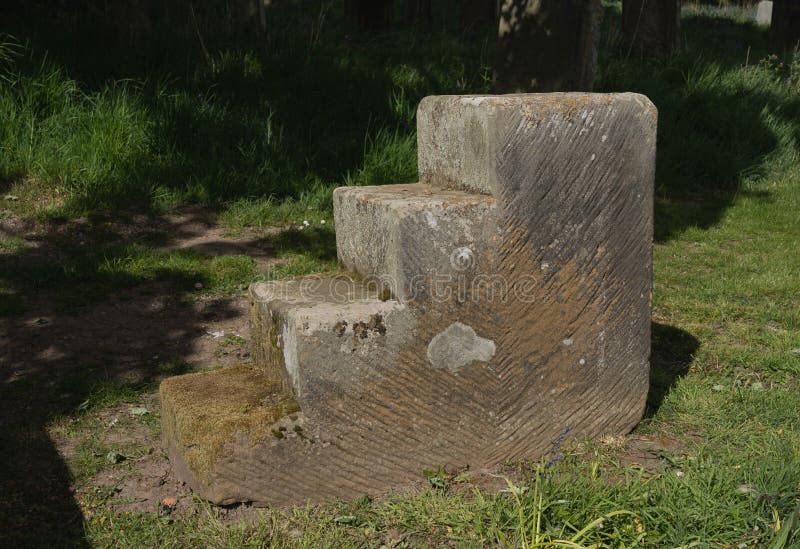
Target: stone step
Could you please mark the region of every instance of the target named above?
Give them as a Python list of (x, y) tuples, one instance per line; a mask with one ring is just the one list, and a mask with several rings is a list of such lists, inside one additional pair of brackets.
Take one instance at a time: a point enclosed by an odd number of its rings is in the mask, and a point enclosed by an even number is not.
[(219, 473), (242, 448), (250, 449), (289, 436), (294, 436), (297, 428), (302, 429), (302, 416), (293, 395), (263, 372), (249, 365), (237, 365), (217, 371), (189, 374), (168, 378), (160, 384), (161, 418), (163, 441), (173, 467), (179, 477), (186, 481), (197, 494), (211, 501), (223, 504), (252, 500), (246, 487), (233, 482), (226, 482), (224, 473)]
[[(252, 284), (250, 291), (255, 363), (208, 373), (179, 376), (164, 380), (160, 389), (165, 446), (181, 477), (202, 497), (221, 504), (245, 501), (276, 503), (324, 499), (340, 492), (361, 494), (370, 483), (358, 479), (370, 465), (357, 459), (363, 455), (371, 455), (383, 445), (363, 442), (363, 432), (380, 422), (381, 411), (368, 415), (359, 404), (383, 365), (395, 368), (400, 360), (398, 354), (413, 332), (413, 318), (405, 304), (381, 298), (377, 289), (366, 286), (359, 278), (343, 276), (311, 277)], [(331, 491), (313, 485), (347, 470), (350, 479), (332, 483)], [(409, 401), (397, 400), (401, 408), (408, 406)]]
[(297, 279), (255, 283), (250, 287), (251, 319), (256, 363), (268, 377), (282, 380), (282, 386), (294, 394), (306, 414), (324, 419), (325, 409), (330, 403), (326, 400), (331, 390), (338, 394), (358, 394), (362, 389), (361, 378), (368, 376), (375, 363), (390, 360), (404, 344), (408, 335), (411, 316), (406, 306), (395, 300), (382, 299), (377, 288), (369, 286), (356, 277), (341, 275), (337, 276), (306, 277)]
[(475, 277), (490, 272), (492, 250), (497, 246), (499, 234), (495, 221), (495, 200), (488, 196), (460, 191), (444, 190), (421, 184), (393, 185), (337, 188), (333, 195), (338, 258), (343, 267), (366, 278), (401, 302), (425, 302), (457, 292), (457, 283), (469, 283)]

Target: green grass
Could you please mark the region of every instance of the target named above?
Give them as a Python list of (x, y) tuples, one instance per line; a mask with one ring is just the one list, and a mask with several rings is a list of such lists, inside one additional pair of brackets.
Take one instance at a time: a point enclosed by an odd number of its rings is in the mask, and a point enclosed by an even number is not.
[[(555, 450), (564, 457), (554, 465), (513, 464), (514, 482), (505, 493), (487, 494), (471, 486), (466, 474), (441, 474), (434, 486), (416, 493), (264, 512), (256, 521), (223, 521), (221, 510), (202, 506), (197, 514), (167, 518), (156, 513), (115, 513), (110, 507), (112, 493), (94, 489), (80, 497), (91, 508), (80, 534), (96, 546), (473, 546), (552, 546), (557, 539), (601, 547), (800, 547), (800, 525), (792, 519), (800, 503), (800, 189), (800, 63), (766, 58), (766, 33), (743, 17), (743, 11), (690, 7), (684, 20), (686, 49), (663, 64), (631, 57), (616, 43), (618, 4), (609, 3), (597, 87), (601, 91), (631, 90), (646, 93), (659, 108), (652, 391), (638, 435), (675, 442), (674, 449), (657, 452), (658, 469), (633, 467), (619, 441), (573, 441)], [(209, 63), (173, 80), (78, 83), (53, 61), (13, 45), (5, 45), (0, 100), (0, 185), (18, 200), (4, 200), (3, 207), (28, 216), (70, 216), (119, 207), (161, 211), (178, 204), (201, 202), (218, 209), (221, 223), (233, 229), (280, 224), (292, 229), (266, 238), (283, 262), (268, 276), (291, 276), (335, 268), (330, 196), (332, 185), (410, 181), (415, 178), (414, 106), (424, 94), (486, 91), (490, 51), (482, 37), (469, 41), (445, 32), (428, 35), (401, 33), (347, 42), (333, 25), (310, 47), (307, 34), (272, 39), (286, 49), (271, 52), (212, 46)], [(145, 281), (166, 280), (187, 297), (195, 294), (196, 281), (209, 293), (232, 293), (259, 276), (252, 261), (242, 256), (211, 257), (187, 251), (164, 251), (146, 243), (120, 245), (115, 239), (86, 249), (69, 239), (60, 257), (36, 257), (21, 240), (9, 239), (0, 247), (0, 315), (16, 315), (32, 293), (71, 287), (60, 299), (68, 306), (101, 300), (112, 291)], [(98, 443), (99, 415), (105, 409), (138, 400), (152, 386), (96, 386), (85, 408), (46, 418), (49, 429), (87, 440), (69, 466), (79, 484), (101, 469), (130, 466), (106, 462), (107, 451), (135, 452)], [(301, 53), (280, 57), (302, 42)], [(26, 430), (3, 434), (24, 440)]]

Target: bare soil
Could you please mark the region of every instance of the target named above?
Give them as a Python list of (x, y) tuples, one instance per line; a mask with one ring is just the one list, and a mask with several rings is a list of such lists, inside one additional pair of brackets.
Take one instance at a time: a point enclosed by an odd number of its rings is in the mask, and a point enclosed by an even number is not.
[[(247, 299), (243, 294), (185, 300), (167, 283), (154, 281), (111, 293), (95, 304), (65, 312), (56, 305), (57, 290), (26, 296), (26, 311), (20, 315), (0, 317), (0, 387), (5, 388), (0, 398), (0, 433), (3, 450), (0, 465), (4, 495), (0, 502), (0, 514), (16, 529), (28, 523), (79, 524), (80, 514), (88, 509), (78, 509), (75, 500), (98, 487), (113, 487), (112, 507), (121, 511), (156, 511), (165, 498), (177, 498), (177, 513), (194, 504), (187, 488), (174, 478), (161, 446), (157, 430), (133, 421), (114, 422), (114, 417), (129, 420), (127, 405), (93, 411), (108, 427), (99, 435), (105, 445), (141, 446), (144, 454), (126, 467), (111, 467), (76, 486), (64, 462), (74, 457), (82, 440), (97, 433), (60, 434), (64, 429), (51, 428), (77, 415), (98, 384), (105, 383), (145, 390), (140, 398), (157, 417), (156, 385), (164, 376), (222, 367), (250, 361)], [(280, 229), (250, 230), (231, 236), (201, 210), (170, 216), (116, 220), (109, 218), (80, 219), (66, 224), (28, 222), (9, 215), (0, 220), (0, 237), (24, 239), (26, 260), (57, 257), (63, 243), (128, 242), (143, 240), (164, 249), (191, 249), (211, 255), (244, 254), (254, 257), (263, 271), (278, 261), (262, 236)], [(26, 509), (47, 509), (36, 517), (27, 517)]]

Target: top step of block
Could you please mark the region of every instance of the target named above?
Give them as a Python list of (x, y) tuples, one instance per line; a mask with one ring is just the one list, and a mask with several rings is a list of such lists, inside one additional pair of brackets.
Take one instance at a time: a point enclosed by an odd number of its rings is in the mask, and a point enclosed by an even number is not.
[(515, 192), (520, 184), (535, 184), (542, 188), (559, 187), (565, 175), (574, 179), (573, 165), (595, 163), (591, 171), (607, 166), (617, 172), (621, 163), (646, 164), (640, 156), (654, 151), (657, 110), (647, 97), (637, 94), (552, 93), (548, 94), (517, 94), (498, 96), (430, 96), (423, 99), (417, 112), (418, 138), (418, 162), (420, 182), (439, 187), (482, 193), (498, 197)]

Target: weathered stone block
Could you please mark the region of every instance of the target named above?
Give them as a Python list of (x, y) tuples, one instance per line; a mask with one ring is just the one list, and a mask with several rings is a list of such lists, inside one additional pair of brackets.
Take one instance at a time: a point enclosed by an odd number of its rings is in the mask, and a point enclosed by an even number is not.
[(254, 283), (250, 289), (252, 317), (261, 337), (256, 341), (258, 361), (267, 373), (279, 372), (302, 408), (304, 414), (317, 420), (316, 428), (325, 422), (333, 394), (345, 398), (359, 398), (375, 364), (394, 360), (414, 329), (414, 320), (407, 307), (395, 300), (381, 299), (376, 288), (367, 288), (362, 282), (347, 276), (332, 277), (310, 277), (281, 281)]
[[(225, 398), (236, 407), (238, 389), (211, 390), (228, 374), (165, 382), (162, 393), (170, 454), (201, 495), (217, 502), (247, 501), (281, 504), (378, 492), (418, 477), (423, 469), (441, 466), (481, 468), (508, 460), (541, 457), (565, 431), (576, 437), (626, 433), (641, 419), (647, 393), (649, 367), (653, 181), (655, 161), (656, 109), (641, 95), (559, 94), (425, 98), (418, 112), (421, 184), (336, 190), (334, 201), (339, 258), (360, 276), (300, 279), (252, 285), (251, 298), (261, 400), (256, 422), (236, 416), (222, 423), (214, 439), (193, 436), (203, 423), (180, 409), (182, 401), (201, 411), (203, 399)], [(373, 281), (392, 276), (398, 281), (389, 293)], [(442, 278), (446, 292), (431, 292), (430, 280)], [(418, 275), (428, 284), (421, 292), (409, 281)]]
[[(564, 189), (579, 181), (588, 186), (600, 177), (611, 178), (616, 174), (603, 172), (611, 168), (619, 170), (619, 176), (629, 179), (620, 183), (651, 179), (654, 165), (656, 109), (646, 97), (634, 93), (611, 94), (554, 93), (490, 96), (430, 96), (422, 99), (417, 115), (419, 182), (433, 186), (487, 194), (498, 198), (517, 199), (516, 193), (552, 189), (554, 198)], [(521, 207), (532, 206), (522, 200)], [(542, 208), (537, 208), (533, 213), (541, 213)]]

